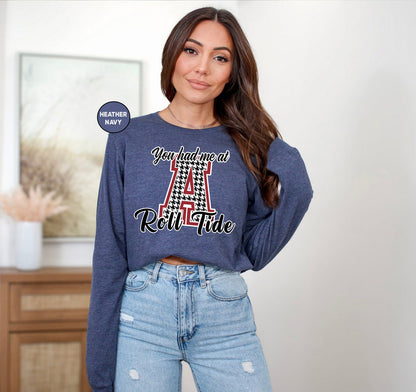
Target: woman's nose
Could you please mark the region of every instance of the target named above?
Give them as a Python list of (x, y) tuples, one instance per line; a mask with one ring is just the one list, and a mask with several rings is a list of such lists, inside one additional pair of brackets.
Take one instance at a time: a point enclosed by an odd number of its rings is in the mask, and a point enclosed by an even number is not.
[(209, 58), (204, 56), (200, 56), (198, 63), (195, 70), (198, 73), (203, 74), (207, 74), (209, 71)]

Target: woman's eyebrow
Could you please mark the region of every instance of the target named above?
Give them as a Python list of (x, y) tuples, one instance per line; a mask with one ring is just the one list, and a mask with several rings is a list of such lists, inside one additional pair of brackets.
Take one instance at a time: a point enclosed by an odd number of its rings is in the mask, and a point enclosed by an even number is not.
[[(191, 38), (189, 38), (186, 40), (194, 43), (202, 47), (203, 47), (203, 44), (196, 40)], [(226, 50), (230, 52), (230, 54), (232, 54), (231, 50), (227, 47), (223, 46), (225, 47), (215, 47), (214, 50)]]

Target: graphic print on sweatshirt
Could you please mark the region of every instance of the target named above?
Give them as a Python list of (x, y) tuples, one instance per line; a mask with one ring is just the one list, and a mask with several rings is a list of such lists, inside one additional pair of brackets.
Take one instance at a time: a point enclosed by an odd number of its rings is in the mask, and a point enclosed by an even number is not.
[(230, 157), (229, 149), (222, 153), (200, 152), (199, 146), (192, 152), (187, 152), (182, 145), (178, 152), (172, 151), (166, 151), (163, 147), (157, 146), (150, 151), (154, 158), (152, 165), (156, 166), (162, 161), (170, 161), (171, 179), (164, 199), (159, 205), (158, 212), (151, 208), (142, 208), (135, 211), (134, 216), (137, 221), (140, 217), (140, 231), (154, 233), (161, 229), (174, 230), (179, 230), (184, 226), (194, 227), (199, 236), (205, 232), (231, 234), (236, 224), (230, 220), (226, 221), (223, 213), (217, 217), (218, 211), (211, 206), (211, 199), (209, 185), (209, 178), (215, 168), (221, 164), (226, 164)]

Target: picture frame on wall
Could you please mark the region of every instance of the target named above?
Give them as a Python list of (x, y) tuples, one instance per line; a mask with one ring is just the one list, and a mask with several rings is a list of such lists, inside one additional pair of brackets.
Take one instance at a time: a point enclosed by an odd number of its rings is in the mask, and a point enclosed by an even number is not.
[(111, 101), (119, 101), (127, 107), (132, 118), (141, 115), (142, 63), (139, 61), (29, 53), (19, 53), (19, 126), (20, 134), (19, 147), (20, 183), (26, 192), (33, 186), (40, 186), (43, 194), (54, 191), (56, 197), (60, 196), (68, 209), (61, 213), (46, 220), (43, 225), (43, 236), (46, 241), (79, 240), (92, 241), (95, 235), (96, 206), (99, 184), (107, 137), (108, 133), (101, 129), (97, 121), (97, 113), (102, 105)]

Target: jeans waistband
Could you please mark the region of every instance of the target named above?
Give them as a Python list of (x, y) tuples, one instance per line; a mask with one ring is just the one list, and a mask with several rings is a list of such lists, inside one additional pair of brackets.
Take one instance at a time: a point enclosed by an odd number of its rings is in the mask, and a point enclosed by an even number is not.
[(183, 282), (195, 280), (200, 280), (201, 287), (206, 287), (206, 281), (222, 274), (239, 274), (241, 272), (222, 269), (213, 265), (199, 264), (189, 264), (175, 265), (166, 263), (159, 260), (157, 262), (149, 264), (142, 268), (152, 274), (152, 281), (155, 282), (159, 276), (167, 279), (176, 280), (179, 282)]

